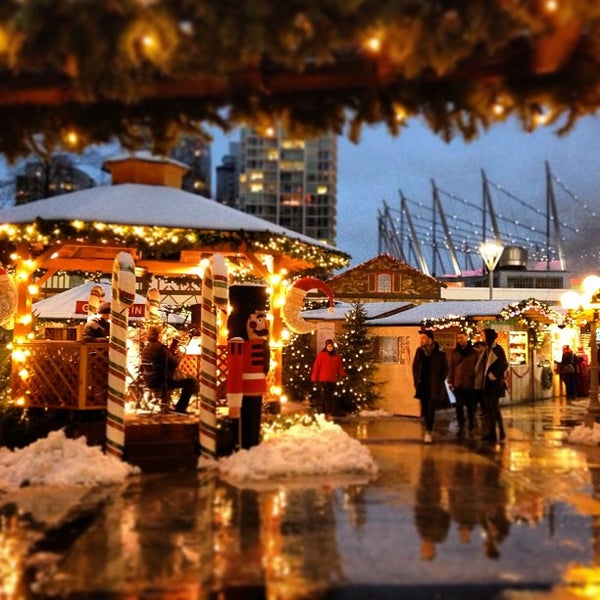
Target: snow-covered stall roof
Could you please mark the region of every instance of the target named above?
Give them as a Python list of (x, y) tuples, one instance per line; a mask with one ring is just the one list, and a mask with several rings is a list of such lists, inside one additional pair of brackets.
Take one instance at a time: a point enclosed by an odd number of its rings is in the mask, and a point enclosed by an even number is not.
[(518, 301), (498, 299), (494, 300), (452, 301), (429, 302), (416, 306), (390, 316), (369, 320), (369, 326), (384, 326), (419, 325), (423, 321), (429, 319), (441, 319), (452, 316), (467, 317), (494, 317), (500, 314), (502, 309)]
[[(339, 302), (335, 302), (332, 311), (328, 308), (322, 308), (302, 311), (301, 315), (304, 319), (329, 321), (343, 320), (353, 307), (353, 303)], [(369, 302), (363, 304), (367, 319), (373, 319), (392, 312), (397, 312), (411, 307), (413, 303), (407, 302)]]
[[(102, 281), (98, 283), (90, 281), (60, 293), (54, 295), (34, 303), (31, 312), (39, 318), (46, 320), (65, 320), (69, 319), (80, 320), (87, 320), (87, 305), (92, 287), (99, 285), (103, 288), (105, 295), (105, 300), (111, 302), (111, 284), (107, 281)], [(146, 301), (145, 297), (136, 293), (131, 318), (136, 319), (143, 318)], [(178, 315), (171, 315), (168, 320), (173, 324), (183, 319)]]
[(33, 223), (39, 218), (49, 221), (79, 221), (113, 224), (185, 228), (213, 231), (228, 231), (267, 232), (331, 250), (337, 250), (326, 243), (269, 222), (203, 197), (173, 187), (128, 183), (94, 187), (9, 208), (0, 211), (0, 222), (15, 224)]

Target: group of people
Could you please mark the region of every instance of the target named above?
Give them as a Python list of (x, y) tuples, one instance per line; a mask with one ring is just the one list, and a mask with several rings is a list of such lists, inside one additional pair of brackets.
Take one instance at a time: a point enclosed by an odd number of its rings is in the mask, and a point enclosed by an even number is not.
[(563, 345), (561, 360), (557, 366), (557, 370), (565, 386), (566, 398), (573, 399), (579, 396), (586, 396), (589, 392), (589, 367), (587, 357), (582, 348), (576, 353), (571, 349), (570, 345)]
[(485, 441), (505, 440), (505, 431), (499, 403), (506, 392), (506, 373), (509, 365), (504, 350), (497, 342), (497, 332), (491, 328), (487, 328), (482, 331), (484, 342), (475, 346), (469, 339), (467, 333), (462, 331), (457, 334), (457, 342), (449, 357), (435, 340), (433, 331), (426, 329), (420, 331), (420, 345), (415, 354), (412, 367), (415, 397), (419, 399), (421, 406), (421, 415), (424, 425), (424, 443), (432, 443), (436, 409), (446, 406), (449, 391), (454, 394), (457, 421), (460, 435), (464, 434), (465, 428), (472, 433), (476, 426), (476, 408), (481, 405), (484, 413), (487, 429), (481, 439)]

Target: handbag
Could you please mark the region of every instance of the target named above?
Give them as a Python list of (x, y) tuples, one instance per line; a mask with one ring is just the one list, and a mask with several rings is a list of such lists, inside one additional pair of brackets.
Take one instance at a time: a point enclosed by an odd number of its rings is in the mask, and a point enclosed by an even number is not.
[(562, 374), (565, 375), (571, 375), (575, 373), (575, 368), (573, 364), (569, 363), (562, 366)]

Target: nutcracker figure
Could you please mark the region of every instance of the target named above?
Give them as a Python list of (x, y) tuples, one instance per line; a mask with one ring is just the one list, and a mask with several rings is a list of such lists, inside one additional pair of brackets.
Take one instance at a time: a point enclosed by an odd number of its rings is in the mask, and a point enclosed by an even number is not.
[(266, 376), (269, 370), (270, 355), (268, 342), (269, 334), (269, 323), (267, 319), (268, 292), (264, 286), (254, 285), (232, 285), (229, 289), (229, 302), (232, 309), (227, 322), (228, 336), (227, 380), (226, 387), (229, 416), (234, 419), (239, 419), (240, 447), (246, 449), (259, 444), (263, 395), (266, 391), (267, 385)]

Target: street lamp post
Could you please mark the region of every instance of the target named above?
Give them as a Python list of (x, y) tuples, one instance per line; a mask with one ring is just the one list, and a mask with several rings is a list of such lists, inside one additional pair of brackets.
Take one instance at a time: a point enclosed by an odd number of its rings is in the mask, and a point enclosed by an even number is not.
[(582, 318), (590, 325), (590, 361), (589, 370), (590, 378), (588, 412), (600, 415), (600, 404), (598, 398), (599, 387), (598, 366), (598, 348), (596, 339), (600, 305), (600, 277), (591, 274), (582, 281), (582, 293), (571, 291), (565, 293), (561, 298), (561, 305)]
[(489, 299), (493, 299), (493, 274), (503, 251), (503, 245), (498, 241), (489, 241), (482, 244), (479, 249), (481, 255), (488, 270), (489, 276)]

